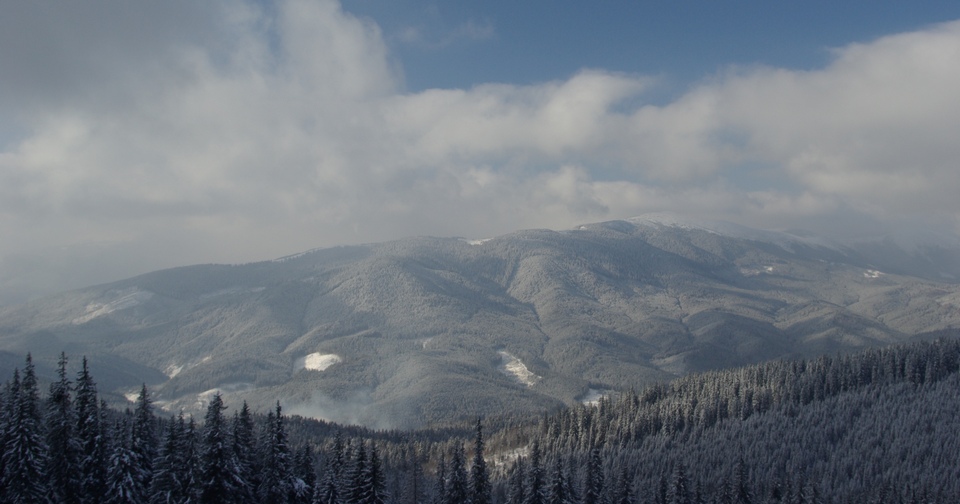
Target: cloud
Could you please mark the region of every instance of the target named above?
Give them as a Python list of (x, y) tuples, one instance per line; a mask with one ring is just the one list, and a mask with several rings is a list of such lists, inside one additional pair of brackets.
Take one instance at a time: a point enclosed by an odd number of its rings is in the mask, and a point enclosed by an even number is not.
[[(161, 7), (103, 1), (86, 4), (82, 13), (46, 12), (42, 3), (16, 2), (17, 22), (1, 21), (0, 66), (7, 69), (0, 92), (5, 137), (0, 140), (0, 256), (91, 242), (137, 244), (145, 269), (181, 262), (246, 261), (279, 256), (313, 247), (388, 239), (417, 234), (488, 236), (522, 227), (571, 228), (574, 224), (669, 209), (771, 227), (830, 222), (841, 212), (879, 221), (927, 214), (959, 224), (960, 144), (953, 138), (960, 129), (960, 66), (960, 23), (950, 23), (837, 49), (834, 60), (823, 69), (731, 68), (696, 85), (667, 104), (646, 99), (662, 82), (655, 78), (590, 69), (559, 79), (531, 85), (485, 84), (468, 89), (436, 89), (407, 94), (377, 25), (346, 13), (337, 2), (292, 0), (268, 4), (170, 2)], [(479, 25), (464, 32), (486, 37), (490, 30)]]

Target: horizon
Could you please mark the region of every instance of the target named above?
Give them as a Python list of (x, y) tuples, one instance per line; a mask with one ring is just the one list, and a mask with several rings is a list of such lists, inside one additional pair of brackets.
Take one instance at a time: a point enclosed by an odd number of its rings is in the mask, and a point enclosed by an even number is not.
[(326, 1), (174, 2), (121, 9), (105, 0), (50, 10), (33, 2), (14, 2), (0, 23), (0, 117), (0, 303), (182, 265), (263, 261), (313, 249), (418, 236), (490, 237), (528, 228), (557, 229), (663, 211), (766, 229), (803, 229), (827, 237), (881, 235), (919, 228), (957, 236), (960, 225), (958, 148), (951, 135), (960, 127), (960, 108), (953, 91), (960, 83), (960, 6), (946, 1), (907, 6), (893, 2), (785, 5), (758, 2), (690, 7), (618, 1), (599, 8), (575, 3), (464, 2), (454, 6), (414, 0), (385, 4), (363, 0)]

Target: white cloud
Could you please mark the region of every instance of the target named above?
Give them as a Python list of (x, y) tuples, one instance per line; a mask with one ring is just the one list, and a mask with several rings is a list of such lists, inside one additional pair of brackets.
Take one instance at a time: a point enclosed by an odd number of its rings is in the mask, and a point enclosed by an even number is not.
[[(169, 265), (171, 249), (182, 262), (242, 261), (279, 256), (318, 246), (388, 239), (413, 234), (488, 236), (522, 227), (570, 227), (577, 223), (660, 210), (689, 212), (774, 227), (827, 221), (839, 211), (886, 219), (910, 212), (933, 214), (959, 222), (960, 144), (953, 138), (960, 129), (960, 66), (960, 22), (839, 49), (831, 65), (814, 71), (762, 68), (732, 69), (698, 85), (669, 104), (655, 105), (643, 101), (657, 79), (593, 70), (535, 85), (486, 84), (469, 89), (437, 89), (405, 94), (377, 25), (345, 13), (336, 2), (290, 0), (269, 11), (253, 4), (223, 3), (199, 10), (190, 2), (169, 7), (197, 17), (167, 37), (162, 30), (91, 71), (69, 61), (103, 45), (124, 44), (144, 17), (107, 1), (89, 5), (84, 22), (37, 54), (75, 86), (0, 86), (0, 107), (10, 112), (0, 131), (17, 131), (0, 154), (0, 255), (39, 248), (100, 241), (134, 243), (144, 252), (144, 268)], [(59, 29), (67, 20), (30, 11), (36, 3), (17, 4), (37, 32)], [(19, 69), (29, 56), (7, 48), (0, 52), (0, 64)], [(489, 31), (481, 26), (466, 31), (483, 37)], [(23, 79), (42, 79), (44, 74), (27, 72)], [(18, 34), (38, 45), (23, 26)], [(180, 19), (165, 10), (159, 19)]]

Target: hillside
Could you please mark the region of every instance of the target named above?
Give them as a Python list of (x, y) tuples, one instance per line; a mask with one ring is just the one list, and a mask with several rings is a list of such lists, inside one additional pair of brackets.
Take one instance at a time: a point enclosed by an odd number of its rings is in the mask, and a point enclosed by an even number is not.
[[(155, 389), (157, 404), (170, 410), (201, 410), (215, 389), (223, 392), (227, 403), (245, 399), (263, 411), (279, 398), (290, 413), (380, 427), (408, 427), (465, 418), (491, 411), (538, 412), (697, 371), (726, 368), (778, 358), (830, 354), (922, 338), (924, 333), (960, 326), (960, 288), (905, 265), (901, 275), (882, 270), (864, 252), (811, 237), (654, 215), (589, 225), (566, 231), (528, 230), (484, 240), (422, 237), (384, 243), (317, 250), (273, 261), (240, 265), (200, 265), (155, 272), (115, 283), (75, 291), (0, 310), (0, 352), (18, 356), (32, 350), (40, 370), (52, 368), (59, 351), (88, 356), (107, 393), (130, 394), (144, 381)], [(11, 357), (0, 361), (7, 368), (18, 360)]]

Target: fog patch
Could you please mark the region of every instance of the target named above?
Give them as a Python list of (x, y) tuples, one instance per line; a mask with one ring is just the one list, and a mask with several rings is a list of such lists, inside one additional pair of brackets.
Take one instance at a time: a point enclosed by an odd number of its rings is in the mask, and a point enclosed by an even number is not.
[(285, 404), (283, 409), (291, 415), (297, 415), (302, 417), (348, 425), (360, 425), (375, 429), (392, 429), (397, 427), (391, 420), (375, 413), (376, 407), (370, 391), (355, 391), (343, 399), (335, 399), (318, 392), (313, 394), (309, 400), (305, 402)]

